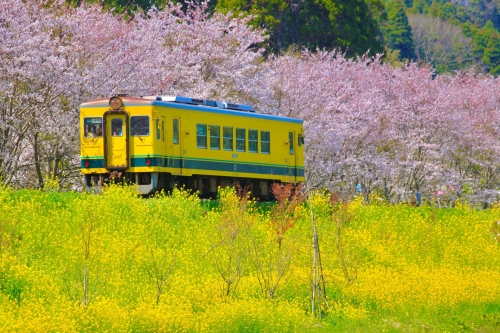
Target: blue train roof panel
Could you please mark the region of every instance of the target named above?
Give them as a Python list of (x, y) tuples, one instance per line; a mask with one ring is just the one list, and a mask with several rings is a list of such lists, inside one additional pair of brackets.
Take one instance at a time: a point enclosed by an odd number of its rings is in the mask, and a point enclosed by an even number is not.
[[(256, 113), (253, 107), (248, 105), (242, 104), (230, 103), (213, 100), (196, 99), (182, 96), (157, 96), (131, 97), (119, 96), (123, 101), (123, 106), (145, 106), (149, 105), (154, 106), (158, 105), (168, 107), (189, 110), (199, 112), (209, 112), (213, 113), (247, 117), (297, 123), (304, 123), (301, 119), (278, 116)], [(109, 98), (102, 98), (82, 103), (80, 107), (81, 108), (109, 107)]]

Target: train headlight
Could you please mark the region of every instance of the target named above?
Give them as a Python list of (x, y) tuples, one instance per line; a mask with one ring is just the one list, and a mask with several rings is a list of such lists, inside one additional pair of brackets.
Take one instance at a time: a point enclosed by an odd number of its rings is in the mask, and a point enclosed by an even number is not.
[(120, 109), (123, 105), (123, 103), (120, 97), (116, 96), (113, 97), (109, 99), (109, 105), (112, 110), (116, 110)]

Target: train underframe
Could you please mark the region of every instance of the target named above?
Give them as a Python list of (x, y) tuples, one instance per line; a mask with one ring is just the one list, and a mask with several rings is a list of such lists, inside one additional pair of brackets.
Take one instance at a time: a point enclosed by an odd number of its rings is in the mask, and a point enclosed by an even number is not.
[(115, 171), (105, 174), (89, 174), (85, 175), (85, 188), (88, 192), (95, 193), (101, 193), (102, 187), (113, 182), (116, 183), (132, 183), (136, 185), (140, 193), (144, 196), (148, 196), (163, 191), (167, 193), (171, 192), (174, 188), (185, 188), (198, 193), (200, 198), (204, 198), (213, 199), (217, 198), (217, 191), (219, 187), (235, 186), (237, 190), (248, 191), (252, 198), (257, 198), (262, 201), (274, 200), (271, 188), (272, 183), (282, 183), (278, 180), (258, 179), (200, 175), (186, 176), (178, 176), (167, 173), (158, 173), (148, 172), (134, 173)]

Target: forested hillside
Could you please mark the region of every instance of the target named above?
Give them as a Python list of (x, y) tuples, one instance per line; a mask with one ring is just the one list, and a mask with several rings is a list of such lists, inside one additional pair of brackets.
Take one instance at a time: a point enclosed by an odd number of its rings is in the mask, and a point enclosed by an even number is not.
[[(349, 56), (368, 54), (384, 53), (387, 60), (396, 63), (410, 59), (433, 66), (437, 73), (448, 72), (474, 67), (476, 71), (497, 75), (500, 71), (500, 27), (499, 0), (320, 0), (316, 1), (304, 0), (212, 0), (209, 4), (212, 11), (227, 12), (254, 16), (249, 24), (255, 27), (265, 28), (270, 38), (264, 43), (267, 52), (277, 54), (292, 48), (325, 49), (330, 50), (338, 47)], [(126, 11), (131, 14), (138, 10), (149, 10), (152, 6), (161, 7), (165, 5), (166, 0), (105, 0), (104, 5), (108, 8), (115, 8), (119, 12)], [(77, 6), (82, 1), (76, 0), (67, 0)]]

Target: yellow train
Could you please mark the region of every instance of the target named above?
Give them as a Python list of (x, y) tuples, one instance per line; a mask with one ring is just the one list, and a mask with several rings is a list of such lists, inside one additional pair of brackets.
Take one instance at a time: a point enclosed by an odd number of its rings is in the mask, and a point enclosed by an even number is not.
[(101, 186), (115, 178), (127, 180), (136, 184), (140, 193), (146, 195), (160, 190), (171, 191), (175, 186), (188, 188), (199, 192), (201, 197), (215, 197), (218, 187), (231, 186), (236, 182), (249, 187), (254, 197), (270, 198), (270, 185), (274, 182), (298, 183), (304, 181), (303, 134), (303, 121), (296, 119), (255, 113), (252, 106), (174, 96), (129, 97), (121, 95), (84, 102), (80, 105), (81, 170), (85, 177), (85, 188), (90, 191), (99, 191)]

